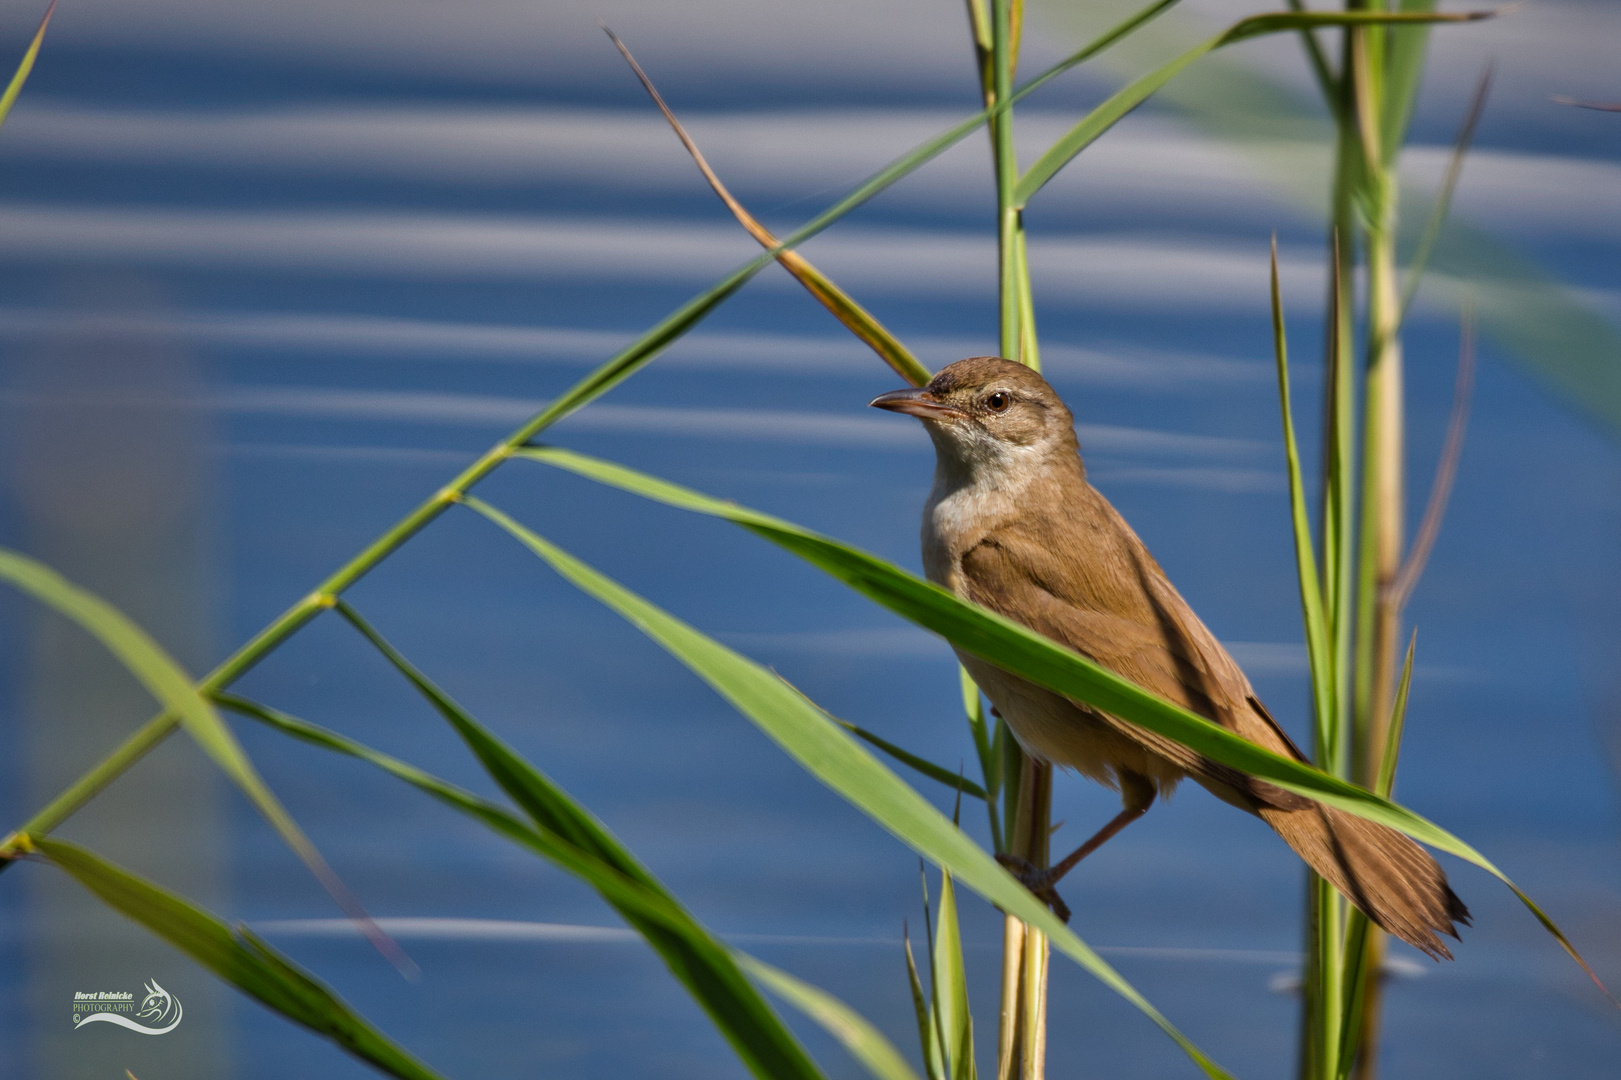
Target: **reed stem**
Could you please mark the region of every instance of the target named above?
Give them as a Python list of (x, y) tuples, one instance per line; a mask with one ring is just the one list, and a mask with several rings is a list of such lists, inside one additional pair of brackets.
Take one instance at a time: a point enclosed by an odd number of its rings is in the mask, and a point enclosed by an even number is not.
[[(1051, 945), (1044, 933), (1008, 915), (1004, 927), (1004, 957), (998, 1052), (997, 1080), (1044, 1080), (1046, 1042), (1047, 976)], [(1022, 754), (1017, 810), (1010, 828), (1010, 853), (1041, 869), (1048, 866), (1052, 783), (1052, 766)]]
[[(1324, 606), (1334, 646), (1335, 706), (1315, 753), (1322, 768), (1372, 789), (1380, 776), (1395, 691), (1401, 606), (1393, 585), (1401, 571), (1404, 530), (1404, 375), (1400, 334), (1404, 305), (1396, 269), (1397, 182), (1395, 160), (1413, 86), (1413, 51), (1397, 57), (1388, 27), (1346, 28), (1337, 80), (1323, 82), (1338, 133), (1332, 208), (1330, 309), (1326, 337), (1322, 527)], [(1307, 1080), (1374, 1080), (1385, 936), (1319, 879), (1312, 878), (1301, 1074)], [(1354, 277), (1359, 249), (1365, 274), (1364, 363), (1359, 381), (1350, 361), (1356, 341)], [(1389, 8), (1386, 0), (1346, 0), (1346, 8)], [(1353, 438), (1360, 389), (1360, 440)]]
[[(997, 202), (1000, 351), (1005, 358), (1020, 359), (1022, 301), (1018, 268), (1021, 229), (1019, 212), (1014, 203), (1013, 193), (1018, 179), (1018, 167), (1014, 144), (1013, 115), (1010, 111), (997, 116), (991, 126)], [(1013, 34), (1015, 0), (992, 0), (992, 80), (987, 107), (1007, 99), (1012, 93), (1015, 41)]]
[[(1050, 945), (1044, 933), (1010, 918), (1004, 929), (1004, 958), (997, 1080), (1043, 1080), (1045, 1071), (1047, 978)], [(1014, 113), (1010, 110), (997, 116), (991, 128), (997, 199), (999, 338), (1001, 355), (1040, 370), (1022, 213), (1015, 194), (1019, 174), (1014, 141)], [(1010, 831), (1009, 851), (1039, 869), (1048, 866), (1052, 767), (1020, 753), (1022, 763)], [(987, 109), (1012, 93), (1023, 19), (1023, 0), (991, 0), (990, 84), (986, 89)]]

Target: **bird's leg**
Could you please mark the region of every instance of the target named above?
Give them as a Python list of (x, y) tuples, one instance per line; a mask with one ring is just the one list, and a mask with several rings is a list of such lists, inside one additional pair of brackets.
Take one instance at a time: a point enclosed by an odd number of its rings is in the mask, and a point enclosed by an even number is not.
[(1071, 913), (1055, 890), (1056, 883), (1085, 858), (1144, 814), (1154, 802), (1156, 793), (1152, 781), (1137, 773), (1122, 771), (1120, 775), (1123, 810), (1083, 844), (1057, 864), (1043, 870), (1020, 858), (1003, 854), (997, 856), (998, 861), (1015, 874), (1032, 893), (1050, 905), (1059, 918), (1067, 923)]

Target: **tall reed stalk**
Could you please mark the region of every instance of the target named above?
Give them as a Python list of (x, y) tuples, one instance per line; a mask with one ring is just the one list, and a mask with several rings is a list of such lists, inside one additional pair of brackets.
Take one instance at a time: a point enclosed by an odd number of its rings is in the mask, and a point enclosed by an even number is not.
[[(1319, 526), (1322, 635), (1330, 647), (1314, 657), (1314, 678), (1327, 692), (1319, 695), (1315, 761), (1326, 771), (1388, 795), (1399, 748), (1398, 686), (1401, 610), (1419, 566), (1403, 573), (1406, 530), (1403, 318), (1427, 252), (1422, 244), (1404, 291), (1398, 270), (1399, 157), (1421, 79), (1427, 27), (1359, 26), (1343, 28), (1337, 64), (1330, 64), (1310, 30), (1301, 34), (1337, 131), (1328, 243), (1330, 284), (1325, 334), (1322, 479)], [(1372, 1079), (1376, 1073), (1385, 935), (1323, 880), (1311, 875), (1308, 894), (1307, 970), (1299, 1072), (1304, 1080)], [(1435, 212), (1443, 216), (1481, 99), (1479, 94)], [(1383, 0), (1346, 0), (1346, 10), (1387, 9)], [(1438, 484), (1430, 512), (1437, 526), (1446, 499)], [(1401, 10), (1434, 10), (1434, 0), (1401, 3)], [(1454, 465), (1457, 445), (1449, 438), (1448, 451)], [(1427, 238), (1440, 228), (1438, 215)]]
[[(999, 325), (1000, 355), (1041, 370), (1029, 271), (1023, 207), (1017, 196), (1019, 169), (1015, 149), (1015, 112), (1007, 111), (989, 124), (997, 213)], [(1046, 935), (1009, 914), (1004, 916), (1002, 977), (998, 1025), (997, 1080), (1040, 1080), (1045, 1072), (1047, 994), (1050, 947)], [(1039, 869), (1049, 866), (1052, 766), (1024, 754), (999, 717), (994, 737), (1008, 759), (1004, 764), (1010, 810), (1005, 852)], [(1024, 0), (988, 0), (968, 0), (969, 21), (979, 69), (984, 103), (988, 110), (1012, 95), (1024, 22)]]

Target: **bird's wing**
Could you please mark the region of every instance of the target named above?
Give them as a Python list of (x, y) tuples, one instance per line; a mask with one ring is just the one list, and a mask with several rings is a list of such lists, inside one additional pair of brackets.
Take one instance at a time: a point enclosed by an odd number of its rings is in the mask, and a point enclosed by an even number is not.
[[(1027, 626), (1132, 681), (1275, 753), (1304, 761), (1305, 757), (1258, 702), (1242, 671), (1182, 599), (1134, 535), (1110, 510), (1115, 527), (1089, 540), (1108, 539), (1110, 551), (1098, 551), (1094, 542), (1083, 545), (1087, 558), (1082, 566), (1076, 549), (1040, 543), (1016, 527), (998, 530), (962, 556), (961, 565), (969, 598)], [(1268, 805), (1291, 809), (1301, 798), (1208, 760), (1181, 743), (1109, 716), (1111, 725), (1192, 775), (1235, 788)]]

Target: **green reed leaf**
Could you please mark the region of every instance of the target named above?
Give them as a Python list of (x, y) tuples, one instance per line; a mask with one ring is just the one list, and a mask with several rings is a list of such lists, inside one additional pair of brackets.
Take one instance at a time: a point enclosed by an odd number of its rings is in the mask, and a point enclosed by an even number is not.
[(1310, 766), (1279, 756), (1163, 699), (1045, 637), (856, 548), (787, 522), (612, 463), (553, 446), (524, 449), (520, 455), (672, 506), (729, 520), (783, 547), (889, 609), (1001, 667), (1056, 692), (1081, 700), (1190, 746), (1210, 758), (1361, 816), (1384, 823), (1490, 869), (1490, 864), (1467, 844), (1408, 810)]
[(1333, 746), (1332, 727), (1335, 710), (1335, 677), (1330, 632), (1324, 608), (1324, 595), (1320, 579), (1292, 414), (1286, 336), (1278, 268), (1276, 239), (1274, 235), (1271, 250), (1270, 295), (1278, 387), (1289, 484), (1292, 530), (1295, 547), (1297, 572), (1312, 679), (1317, 746)]
[(139, 877), (74, 844), (42, 836), (26, 836), (27, 847), (59, 867), (112, 908), (139, 923), (211, 971), (276, 1012), (331, 1041), (350, 1054), (401, 1080), (440, 1080), (438, 1075), (359, 1016), (330, 990), (240, 925), (234, 932), (224, 922), (184, 898)]
[[(414, 686), (464, 740), (491, 777), (547, 836), (570, 847), (573, 856), (566, 867), (586, 880), (647, 940), (707, 1013), (747, 1067), (762, 1080), (820, 1080), (822, 1073), (741, 971), (727, 947), (707, 932), (597, 818), (543, 773), (487, 730), (341, 600), (337, 609)], [(543, 853), (557, 863), (555, 841)]]
[(987, 798), (985, 790), (978, 784), (957, 773), (930, 762), (852, 723), (835, 717), (836, 722), (850, 732), (889, 756), (921, 774), (965, 795), (983, 800)]
[(467, 791), (405, 762), (327, 729), (242, 697), (222, 691), (212, 695), (220, 706), (312, 745), (362, 760), (414, 786), (453, 809), (477, 820), (493, 831), (544, 854), (562, 852), (573, 864), (581, 861), (566, 844), (540, 833), (530, 824), (506, 808)]
[[(445, 486), (370, 543), (309, 594), (290, 607), (224, 661), (204, 680), (210, 690), (223, 689), (295, 634), (349, 586), (385, 560), (466, 491), (509, 458), (512, 449), (528, 441), (560, 419), (594, 400), (639, 370), (709, 314), (782, 252), (820, 231), (968, 135), (993, 116), (1075, 66), (1099, 54), (1176, 4), (1179, 0), (1156, 0), (1029, 82), (1009, 100), (965, 120), (882, 169), (861, 186), (771, 250), (738, 268), (673, 312), (636, 341), (592, 371), (548, 407), (510, 433)], [(133, 765), (172, 732), (178, 718), (161, 712), (51, 801), (27, 826), (33, 831), (48, 832), (95, 796), (108, 782)]]
[[(1298, 32), (1320, 93), (1331, 110), (1337, 110), (1339, 93), (1337, 75), (1333, 70), (1313, 30), (1305, 29)], [(1297, 12), (1306, 11), (1303, 0), (1287, 0), (1290, 10)]]
[[(362, 760), (406, 782), (506, 838), (528, 848), (618, 898), (618, 903), (643, 910), (670, 925), (683, 928), (690, 918), (656, 880), (652, 888), (560, 840), (556, 835), (541, 831), (508, 810), (414, 766), (331, 731), (239, 696), (221, 693), (214, 696), (218, 704), (308, 743)], [(890, 1043), (865, 1019), (834, 996), (735, 949), (731, 955), (743, 971), (799, 1008), (829, 1031), (880, 1080), (917, 1080)]]
[(779, 256), (799, 246), (946, 150), (1047, 83), (1103, 51), (1180, 1), (1156, 0), (1034, 78), (1005, 101), (972, 116), (927, 141), (885, 166), (840, 200), (752, 260), (738, 268), (671, 314), (631, 345), (583, 378), (518, 431), (518, 442), (532, 437), (621, 383), (678, 339)]
[[(840, 726), (891, 757), (919, 773), (945, 785), (960, 795), (966, 795), (986, 800), (986, 793), (980, 785), (967, 780), (961, 771), (953, 772), (912, 753), (881, 737), (841, 718), (828, 714)], [(814, 707), (820, 707), (785, 679), (785, 683)]]
[(934, 948), (931, 963), (933, 995), (946, 1054), (947, 1074), (954, 1080), (975, 1080), (976, 1069), (974, 1057), (972, 1024), (958, 915), (951, 872), (942, 871), (941, 887), (935, 922)]
[[(686, 928), (692, 918), (655, 882), (651, 885), (638, 874), (625, 872), (596, 853), (588, 851), (549, 830), (543, 830), (509, 810), (405, 762), (332, 731), (255, 702), (223, 692), (215, 698), (227, 708), (315, 746), (362, 760), (416, 787), (447, 806), (483, 824), (486, 828), (544, 857), (562, 869), (587, 881), (622, 914), (628, 909), (638, 912), (641, 918), (679, 930)], [(632, 860), (630, 869), (640, 871), (640, 866)]]
[(734, 952), (734, 956), (745, 971), (771, 991), (815, 1021), (837, 1040), (879, 1080), (920, 1080), (889, 1040), (870, 1022), (841, 1000), (825, 991), (761, 960), (741, 952)]
[(1021, 207), (1079, 153), (1199, 58), (1226, 45), (1273, 33), (1336, 26), (1421, 24), (1471, 21), (1490, 17), (1494, 12), (1440, 13), (1397, 13), (1352, 11), (1348, 12), (1285, 12), (1251, 16), (1133, 81), (1099, 105), (1041, 155), (1021, 177), (1014, 191), (1015, 204)]
[(1394, 779), (1401, 748), (1415, 653), (1417, 632), (1416, 627), (1412, 632), (1405, 656), (1380, 761), (1375, 790), (1381, 795), (1389, 799), (1393, 791)]
[[(1621, 332), (1575, 289), (1566, 286), (1512, 244), (1453, 213), (1436, 245), (1424, 287), (1429, 295), (1451, 301), (1464, 287), (1476, 299), (1482, 331), (1504, 346), (1502, 353), (1548, 390), (1555, 399), (1598, 423), (1612, 440), (1621, 434)], [(1219, 52), (1166, 85), (1155, 100), (1253, 161), (1259, 175), (1302, 207), (1320, 213), (1330, 176), (1311, 165), (1324, 139), (1333, 140), (1333, 128), (1323, 121), (1320, 104), (1299, 94), (1292, 86)], [(1205, 31), (1167, 18), (1144, 28), (1102, 62), (1132, 76), (1158, 54), (1185, 49), (1202, 38)], [(1072, 35), (1085, 28), (1072, 25), (1095, 15), (1094, 5), (1048, 5), (1047, 16), (1061, 32)], [(1413, 216), (1404, 223), (1408, 243), (1420, 242), (1421, 219)], [(1427, 202), (1429, 193), (1403, 193), (1404, 204)], [(1099, 0), (1098, 9), (1124, 7), (1122, 0)]]
[[(215, 695), (219, 704), (308, 743), (363, 760), (418, 788), (442, 803), (475, 820), (500, 835), (530, 849), (591, 884), (621, 912), (627, 907), (680, 932), (703, 932), (660, 883), (637, 879), (518, 817), (509, 810), (398, 759), (319, 726), (237, 696), (223, 693)], [(762, 982), (823, 1025), (881, 1080), (916, 1080), (909, 1071), (895, 1071), (890, 1060), (899, 1056), (872, 1025), (836, 998), (735, 949), (730, 954), (743, 971)]]
[[(731, 521), (783, 547), (881, 605), (1003, 669), (1053, 691), (1084, 702), (1184, 744), (1211, 759), (1355, 815), (1390, 826), (1415, 839), (1465, 859), (1506, 883), (1603, 991), (1603, 985), (1557, 926), (1500, 870), (1472, 846), (1414, 812), (1309, 765), (1274, 754), (1138, 686), (1049, 639), (856, 548), (772, 516), (738, 506), (610, 462), (554, 447), (535, 447), (520, 455), (673, 506)], [(538, 552), (555, 550), (494, 509), (477, 503), (475, 508), (501, 522)], [(958, 877), (984, 895), (982, 884), (953, 865)]]
[[(1385, 954), (1381, 937), (1362, 911), (1352, 906), (1346, 913), (1343, 947), (1340, 957), (1342, 984), (1338, 997), (1341, 1009), (1337, 1027), (1338, 1035), (1332, 1069), (1333, 1080), (1347, 1080), (1356, 1062), (1356, 1048), (1363, 1034), (1370, 987), (1376, 986), (1381, 974), (1379, 968)], [(1329, 1033), (1324, 1031), (1318, 1038), (1328, 1039)]]
[[(192, 677), (145, 631), (111, 604), (68, 581), (46, 565), (14, 551), (0, 549), (0, 577), (68, 618), (98, 639), (165, 708), (175, 714), (202, 749), (225, 771), (284, 835), (301, 835), (252, 766), (244, 751), (210, 704), (194, 687)], [(304, 841), (290, 842), (297, 850)]]
[(936, 862), (997, 906), (1046, 931), (1056, 947), (1152, 1019), (1211, 1077), (1227, 1076), (1089, 947), (936, 808), (857, 743), (827, 715), (772, 672), (687, 625), (547, 541), (496, 508), (472, 497), (464, 503), (502, 527), (571, 583), (611, 608), (697, 674), (810, 772), (918, 852)]
[[(13, 551), (0, 548), (0, 579), (8, 582), (59, 612), (96, 637), (182, 726), (213, 761), (237, 785), (329, 893), (366, 934), (374, 947), (405, 973), (414, 973), (414, 965), (392, 941), (384, 937), (260, 776), (242, 747), (210, 702), (196, 689), (192, 677), (144, 630), (111, 604), (74, 584), (44, 564)], [(116, 775), (110, 773), (92, 786), (97, 792)]]
[(934, 1017), (921, 981), (908, 932), (903, 935), (903, 947), (925, 1069), (929, 1080), (946, 1080), (941, 1059), (943, 1054)]
[[(797, 251), (783, 251), (777, 257), (779, 264), (791, 275), (843, 325), (868, 346), (899, 375), (915, 386), (925, 385), (932, 377), (915, 355), (874, 316)], [(781, 243), (727, 188), (625, 43), (611, 29), (603, 28), (682, 144), (706, 181), (743, 228), (760, 244), (770, 250)]]
[(47, 29), (56, 6), (57, 0), (51, 0), (31, 41), (8, 84), (0, 95), (0, 124), (4, 123), (21, 92), (34, 67)]
[(985, 801), (993, 850), (1004, 851), (1004, 841), (997, 802), (1001, 787), (1003, 768), (1001, 758), (1002, 745), (987, 718), (979, 688), (965, 668), (959, 663), (958, 668), (964, 708), (973, 740), (984, 783)]
[[(1385, 33), (1380, 129), (1384, 139), (1381, 160), (1393, 163), (1405, 140), (1425, 67), (1430, 25), (1388, 27)], [(1435, 11), (1437, 0), (1401, 0), (1394, 7), (1405, 13), (1426, 13)]]
[(959, 664), (958, 669), (964, 712), (968, 721), (976, 752), (990, 795), (994, 797), (1001, 773), (991, 760), (991, 738), (988, 728), (979, 688), (966, 669)]

